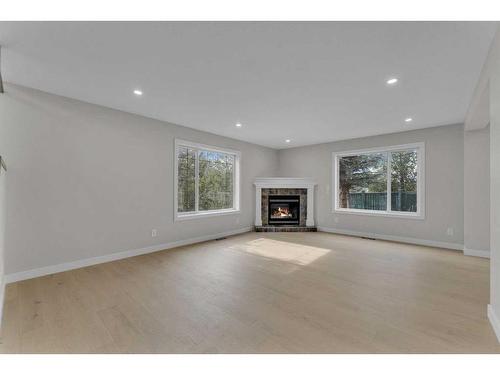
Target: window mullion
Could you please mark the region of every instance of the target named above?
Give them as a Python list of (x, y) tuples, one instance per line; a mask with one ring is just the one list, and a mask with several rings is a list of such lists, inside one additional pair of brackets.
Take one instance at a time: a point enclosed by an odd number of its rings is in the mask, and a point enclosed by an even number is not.
[(386, 201), (387, 207), (387, 212), (391, 212), (392, 208), (392, 193), (391, 188), (392, 190), (391, 183), (391, 173), (392, 153), (388, 151), (387, 156), (387, 199), (386, 197), (387, 203)]
[(198, 213), (199, 211), (199, 160), (200, 150), (196, 149), (195, 168), (195, 212)]

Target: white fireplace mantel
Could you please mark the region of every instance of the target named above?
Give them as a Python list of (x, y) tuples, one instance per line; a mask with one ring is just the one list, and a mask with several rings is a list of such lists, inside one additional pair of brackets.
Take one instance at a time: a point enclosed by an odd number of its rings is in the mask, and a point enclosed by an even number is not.
[(276, 177), (264, 177), (262, 178), (255, 178), (254, 184), (256, 187), (256, 207), (255, 226), (262, 226), (261, 205), (262, 189), (271, 188), (284, 188), (307, 189), (307, 207), (306, 226), (314, 226), (314, 188), (317, 183), (313, 178), (298, 178)]

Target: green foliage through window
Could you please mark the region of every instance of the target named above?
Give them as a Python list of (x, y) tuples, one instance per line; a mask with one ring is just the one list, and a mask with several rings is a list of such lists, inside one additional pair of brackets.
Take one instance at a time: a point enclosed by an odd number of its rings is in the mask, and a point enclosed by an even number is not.
[(391, 153), (391, 211), (400, 211), (417, 212), (417, 153), (414, 149), (409, 151), (400, 151)]
[(233, 188), (234, 156), (217, 152), (201, 151), (199, 154), (199, 211), (207, 210), (226, 209), (233, 207)]
[(186, 147), (180, 147), (177, 154), (178, 166), (178, 212), (189, 212), (195, 210), (195, 172), (196, 150)]
[(234, 189), (235, 163), (236, 159), (234, 154), (193, 148), (186, 146), (178, 146), (177, 151), (178, 176), (177, 187), (178, 213), (189, 212), (219, 210), (234, 208)]
[(351, 208), (377, 210), (386, 210), (387, 170), (387, 155), (384, 153), (376, 153), (372, 154), (364, 154), (342, 157), (339, 160), (339, 208)]

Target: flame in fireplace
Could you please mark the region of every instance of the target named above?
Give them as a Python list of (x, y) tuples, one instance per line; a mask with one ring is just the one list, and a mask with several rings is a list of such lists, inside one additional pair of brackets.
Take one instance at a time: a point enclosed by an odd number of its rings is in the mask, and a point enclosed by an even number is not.
[(288, 207), (279, 207), (275, 209), (274, 208), (271, 215), (274, 219), (275, 218), (292, 217), (292, 213), (290, 211)]

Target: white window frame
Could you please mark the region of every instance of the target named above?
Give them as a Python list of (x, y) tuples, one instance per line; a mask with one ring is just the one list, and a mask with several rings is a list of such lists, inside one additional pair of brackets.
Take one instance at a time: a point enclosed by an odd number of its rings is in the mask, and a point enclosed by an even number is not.
[[(240, 211), (240, 173), (241, 151), (202, 144), (180, 139), (175, 139), (174, 144), (174, 221), (180, 221), (201, 218), (234, 214), (238, 214)], [(195, 174), (195, 211), (189, 212), (178, 212), (178, 149), (181, 147), (188, 147), (194, 149), (199, 153), (201, 151), (211, 151), (234, 155), (233, 182), (233, 208), (203, 211), (199, 211), (198, 207), (199, 201), (198, 195), (199, 191), (198, 187), (199, 181), (199, 163), (196, 161)]]
[[(390, 146), (338, 152), (332, 152), (332, 159), (333, 170), (332, 181), (332, 212), (338, 214), (350, 214), (370, 216), (391, 217), (414, 219), (425, 219), (425, 142)], [(339, 196), (338, 192), (339, 182), (339, 159), (342, 157), (359, 155), (373, 153), (388, 153), (387, 178), (387, 190), (388, 194), (387, 205), (387, 209), (384, 211), (344, 208), (339, 207)], [(400, 151), (408, 151), (414, 149), (417, 153), (417, 212), (391, 211), (391, 201), (390, 197), (391, 185), (391, 164), (390, 162), (391, 152)]]

